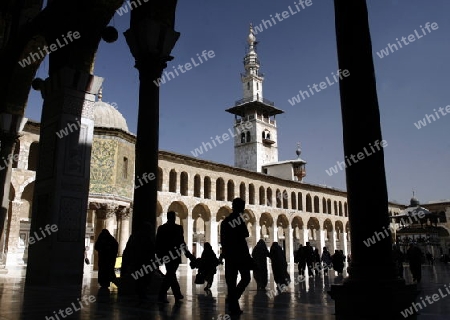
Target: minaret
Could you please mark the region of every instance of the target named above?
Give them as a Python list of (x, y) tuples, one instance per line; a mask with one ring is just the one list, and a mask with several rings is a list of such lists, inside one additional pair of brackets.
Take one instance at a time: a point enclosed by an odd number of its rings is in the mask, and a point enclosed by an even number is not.
[(257, 59), (256, 46), (257, 44), (252, 25), (250, 25), (250, 32), (247, 40), (248, 44), (248, 51), (244, 59), (244, 63), (245, 73), (241, 74), (241, 80), (243, 84), (243, 93), (244, 99), (248, 99), (250, 101), (263, 101), (262, 87), (262, 83), (264, 79), (262, 74), (259, 74), (260, 64), (258, 58)]
[(241, 74), (241, 80), (243, 84), (243, 99), (236, 101), (235, 105), (225, 111), (235, 115), (235, 120), (234, 129), (236, 133), (235, 138), (235, 166), (240, 168), (247, 169), (252, 171), (261, 172), (263, 165), (276, 162), (278, 161), (277, 131), (275, 115), (284, 113), (284, 111), (276, 108), (273, 102), (263, 98), (263, 76), (259, 73), (260, 63), (257, 56), (256, 49), (257, 42), (254, 33), (252, 25), (250, 25), (250, 31), (247, 39), (248, 43), (247, 53), (244, 58), (244, 65), (245, 73)]

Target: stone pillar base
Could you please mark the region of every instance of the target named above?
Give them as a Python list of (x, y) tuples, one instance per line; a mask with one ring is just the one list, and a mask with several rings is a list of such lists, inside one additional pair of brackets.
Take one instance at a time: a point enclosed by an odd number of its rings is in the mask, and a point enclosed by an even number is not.
[[(331, 290), (327, 292), (335, 302), (335, 311), (336, 319), (406, 319), (400, 312), (412, 307), (412, 304), (419, 293), (416, 284), (405, 285), (403, 281), (399, 280), (398, 282), (361, 282), (348, 282), (341, 285), (332, 285)], [(414, 315), (408, 316), (407, 319), (416, 319), (416, 313), (414, 310)]]

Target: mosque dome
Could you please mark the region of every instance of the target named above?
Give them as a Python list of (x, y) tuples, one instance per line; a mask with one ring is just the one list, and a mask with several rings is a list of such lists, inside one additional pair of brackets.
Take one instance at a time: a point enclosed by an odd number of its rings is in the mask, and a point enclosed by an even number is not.
[(420, 204), (419, 200), (413, 196), (410, 201), (410, 207), (412, 207), (419, 206)]
[(128, 127), (125, 119), (121, 113), (114, 107), (108, 103), (102, 101), (102, 95), (101, 90), (98, 95), (98, 101), (94, 105), (94, 126), (97, 127), (120, 129), (124, 131), (128, 132)]

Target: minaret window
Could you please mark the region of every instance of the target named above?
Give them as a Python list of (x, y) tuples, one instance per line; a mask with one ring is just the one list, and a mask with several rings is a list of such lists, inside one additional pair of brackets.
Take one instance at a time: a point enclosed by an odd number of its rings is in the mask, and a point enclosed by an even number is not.
[(251, 140), (251, 136), (249, 131), (247, 131), (246, 134), (246, 142), (250, 142)]
[(241, 134), (241, 143), (245, 143), (246, 136), (244, 132), (242, 133)]
[(122, 177), (123, 179), (127, 179), (128, 177), (128, 159), (127, 157), (123, 157), (123, 162), (122, 173)]
[(268, 139), (266, 140), (270, 140), (270, 131), (268, 131), (267, 129), (263, 131), (262, 134), (262, 139), (264, 140)]
[(247, 89), (250, 90), (250, 82), (248, 82), (247, 85)]

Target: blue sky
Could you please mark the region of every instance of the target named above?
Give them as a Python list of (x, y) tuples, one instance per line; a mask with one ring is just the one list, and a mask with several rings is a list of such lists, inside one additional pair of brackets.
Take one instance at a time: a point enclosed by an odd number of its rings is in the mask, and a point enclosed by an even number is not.
[[(293, 106), (287, 102), (301, 90), (322, 81), (338, 69), (337, 62), (333, 1), (312, 0), (312, 5), (298, 12), (293, 0), (241, 0), (219, 1), (192, 0), (179, 2), (176, 18), (176, 30), (182, 34), (172, 53), (175, 58), (166, 69), (171, 72), (173, 66), (186, 63), (204, 50), (213, 50), (216, 56), (161, 86), (160, 121), (160, 149), (188, 155), (203, 142), (210, 142), (210, 137), (226, 133), (233, 124), (234, 116), (224, 111), (242, 97), (240, 74), (243, 70), (242, 60), (245, 54), (249, 23), (257, 25), (278, 13), (289, 10), (289, 5), (296, 13), (257, 34), (259, 57), (265, 77), (263, 95), (286, 113), (277, 116), (279, 160), (294, 159), (297, 142), (301, 142), (302, 158), (308, 162), (305, 182), (330, 186), (345, 190), (345, 175), (342, 171), (330, 176), (325, 171), (343, 159), (342, 130), (338, 87), (334, 85)], [(450, 105), (450, 39), (449, 0), (390, 0), (380, 1), (368, 0), (368, 6), (383, 136), (389, 145), (384, 148), (389, 200), (408, 204), (413, 188), (422, 203), (435, 200), (450, 199), (450, 114), (441, 117), (418, 130), (414, 124), (439, 108)], [(110, 23), (119, 30), (120, 38), (110, 45), (102, 41), (98, 53), (94, 73), (104, 78), (103, 101), (114, 102), (127, 120), (130, 131), (136, 132), (138, 85), (138, 74), (122, 33), (129, 27), (130, 14), (116, 15)], [(422, 35), (420, 26), (428, 22), (439, 24), (437, 29), (381, 59), (376, 53), (402, 36), (407, 37), (415, 31)], [(202, 159), (234, 165), (234, 144), (230, 140), (201, 155)], [(42, 99), (38, 92), (32, 91), (25, 116), (35, 120), (41, 119)], [(46, 59), (37, 75), (42, 78), (47, 77), (48, 63)]]

